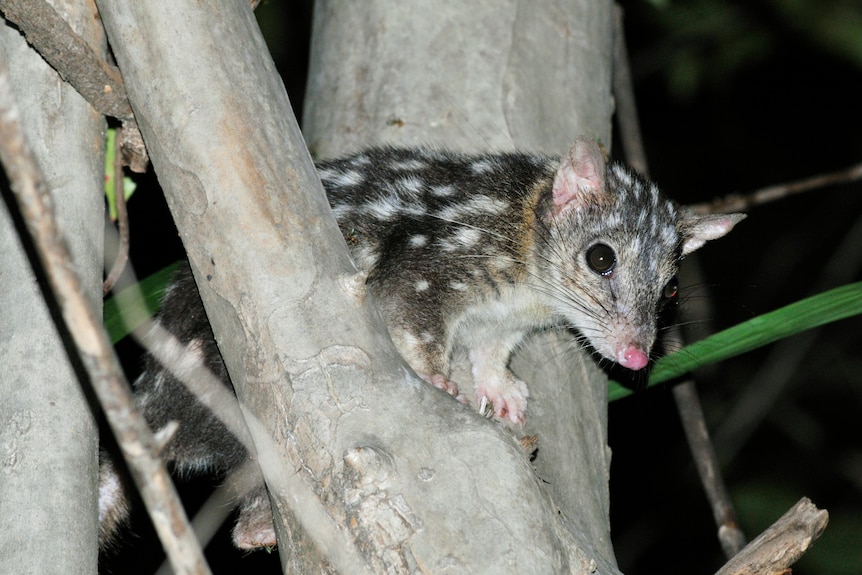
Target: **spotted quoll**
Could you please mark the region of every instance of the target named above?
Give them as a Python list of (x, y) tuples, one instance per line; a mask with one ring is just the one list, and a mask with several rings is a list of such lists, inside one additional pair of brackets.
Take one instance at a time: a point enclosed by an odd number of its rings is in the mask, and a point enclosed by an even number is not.
[[(523, 425), (527, 408), (528, 388), (507, 369), (510, 357), (528, 333), (555, 325), (574, 329), (598, 355), (633, 371), (646, 368), (656, 336), (657, 315), (664, 302), (675, 295), (677, 267), (682, 257), (730, 230), (744, 215), (698, 215), (664, 197), (655, 185), (620, 163), (608, 162), (596, 142), (581, 138), (561, 157), (517, 153), (472, 155), (429, 149), (374, 148), (317, 166), (335, 216), (357, 266), (368, 273), (367, 285), (389, 328), (394, 343), (415, 372), (429, 383), (458, 397), (457, 384), (450, 380), (450, 358), (457, 347), (467, 351), (476, 392), (475, 405), (500, 419)], [(145, 417), (155, 429), (175, 420), (181, 424), (163, 453), (180, 468), (234, 469), (245, 457), (245, 451), (167, 371), (151, 358), (135, 385)], [(164, 299), (161, 322), (184, 343), (195, 343), (210, 368), (229, 386), (228, 378), (211, 333), (190, 271), (183, 267)], [(241, 515), (234, 533), (234, 542), (243, 548), (274, 543), (265, 493), (262, 488), (241, 502)], [(106, 517), (118, 497), (112, 497), (102, 505)], [(104, 533), (110, 533), (117, 521), (114, 515)]]

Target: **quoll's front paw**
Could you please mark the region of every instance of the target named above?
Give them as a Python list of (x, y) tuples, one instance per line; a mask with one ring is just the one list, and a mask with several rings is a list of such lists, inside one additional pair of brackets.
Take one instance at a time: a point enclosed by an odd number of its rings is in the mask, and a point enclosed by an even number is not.
[(477, 401), (481, 412), (485, 413), (489, 406), (493, 408), (493, 415), (500, 419), (510, 421), (522, 427), (525, 423), (525, 414), (529, 393), (525, 383), (507, 372), (504, 376), (499, 376), (476, 382)]

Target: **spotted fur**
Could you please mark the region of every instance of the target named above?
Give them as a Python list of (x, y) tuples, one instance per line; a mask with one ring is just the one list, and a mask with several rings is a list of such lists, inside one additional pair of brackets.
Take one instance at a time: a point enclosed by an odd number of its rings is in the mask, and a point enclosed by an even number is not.
[[(475, 404), (502, 419), (523, 425), (527, 406), (528, 388), (507, 369), (511, 354), (529, 332), (555, 325), (576, 329), (601, 356), (632, 369), (644, 368), (656, 337), (656, 322), (666, 284), (672, 281), (683, 255), (728, 232), (743, 216), (696, 216), (663, 196), (656, 186), (620, 163), (608, 162), (596, 144), (580, 138), (564, 158), (513, 153), (472, 156), (438, 150), (378, 148), (317, 165), (333, 211), (357, 265), (368, 273), (368, 286), (402, 355), (418, 374), (432, 384), (458, 396), (457, 385), (450, 380), (450, 360), (455, 348), (466, 350), (476, 390)], [(156, 428), (175, 418), (181, 428), (165, 448), (165, 456), (182, 468), (234, 469), (245, 456), (243, 448), (185, 390), (177, 380), (152, 359), (135, 385), (145, 417)], [(183, 268), (165, 297), (161, 322), (184, 344), (191, 344), (225, 383), (229, 383), (188, 268)], [(234, 541), (241, 546), (267, 538), (264, 498), (259, 489), (244, 501)], [(597, 269), (588, 257), (594, 247), (601, 246), (609, 269)]]

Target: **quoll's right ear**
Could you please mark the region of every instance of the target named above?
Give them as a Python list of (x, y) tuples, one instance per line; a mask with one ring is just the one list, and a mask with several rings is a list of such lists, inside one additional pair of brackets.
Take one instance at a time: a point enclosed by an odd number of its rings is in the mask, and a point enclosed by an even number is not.
[(557, 216), (571, 209), (579, 209), (591, 204), (599, 203), (607, 197), (605, 186), (606, 159), (598, 144), (593, 140), (581, 136), (574, 143), (567, 154), (562, 158), (553, 183), (553, 202), (554, 208), (553, 215)]
[(686, 209), (681, 224), (681, 230), (683, 237), (682, 255), (686, 255), (700, 248), (708, 241), (720, 238), (727, 234), (735, 225), (745, 218), (746, 214), (739, 213), (698, 215), (691, 211)]

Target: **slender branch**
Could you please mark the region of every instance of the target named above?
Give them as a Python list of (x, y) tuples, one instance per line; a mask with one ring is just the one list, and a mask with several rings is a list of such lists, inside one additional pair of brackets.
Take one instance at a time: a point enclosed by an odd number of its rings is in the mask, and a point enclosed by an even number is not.
[[(745, 546), (745, 537), (737, 523), (735, 511), (719, 468), (718, 459), (707, 428), (701, 404), (694, 380), (690, 378), (673, 387), (673, 394), (691, 453), (707, 498), (712, 508), (714, 519), (718, 528), (718, 539), (727, 558), (732, 557)], [(622, 9), (618, 7), (615, 13), (614, 91), (617, 104), (617, 118), (627, 159), (631, 165), (645, 175), (649, 174), (648, 163), (642, 141), (624, 38)], [(675, 326), (667, 332), (667, 342), (674, 348), (681, 348), (684, 342), (681, 331)]]
[(148, 157), (129, 103), (120, 71), (100, 57), (87, 44), (54, 9), (46, 0), (0, 0), (0, 11), (7, 20), (19, 28), (28, 42), (62, 78), (71, 85), (98, 111), (104, 115), (117, 118), (123, 123), (123, 135), (122, 148), (124, 161), (134, 172), (143, 173), (147, 169)]
[(858, 164), (848, 168), (792, 182), (768, 186), (746, 194), (731, 194), (709, 202), (694, 204), (690, 206), (698, 214), (718, 213), (727, 213), (745, 211), (757, 206), (805, 192), (836, 184), (846, 183), (862, 179), (862, 164)]
[(648, 165), (642, 137), (633, 88), (623, 24), (624, 12), (621, 6), (615, 3), (614, 20), (614, 45), (613, 90), (616, 106), (615, 113), (624, 155), (631, 167), (643, 174), (648, 174)]
[(828, 513), (824, 510), (819, 510), (808, 498), (802, 498), (799, 502), (719, 570), (715, 575), (756, 575), (785, 573), (808, 549), (826, 528), (828, 521)]
[(121, 75), (118, 69), (101, 59), (54, 9), (46, 0), (0, 0), (0, 9), (7, 20), (15, 24), (22, 32), (26, 39), (59, 74), (63, 80), (70, 84), (100, 113), (123, 120), (132, 119), (132, 114)]
[(718, 538), (726, 557), (731, 559), (745, 547), (745, 537), (738, 525), (736, 515), (722, 477), (716, 453), (707, 428), (695, 384), (691, 379), (673, 387), (673, 393), (684, 430), (700, 478), (713, 512), (715, 522), (718, 527)]
[(97, 397), (119, 442), (157, 530), (177, 573), (206, 574), (210, 572), (203, 558), (202, 552), (194, 537), (167, 472), (157, 454), (153, 437), (140, 414), (134, 410), (130, 389), (123, 376), (106, 334), (84, 295), (67, 247), (57, 228), (52, 201), (36, 162), (27, 144), (20, 121), (20, 111), (14, 101), (7, 67), (4, 59), (0, 56), (0, 157), (23, 218), (61, 311), (64, 322), (78, 350), (82, 364), (87, 371)]

